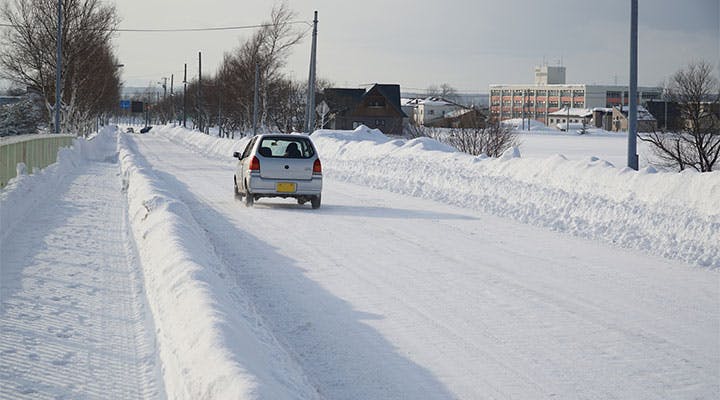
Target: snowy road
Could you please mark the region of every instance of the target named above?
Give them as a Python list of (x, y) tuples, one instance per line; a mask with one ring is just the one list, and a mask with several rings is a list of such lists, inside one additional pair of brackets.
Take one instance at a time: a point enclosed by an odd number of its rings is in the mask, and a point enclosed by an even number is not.
[[(128, 235), (126, 201), (122, 192), (118, 166), (116, 162), (89, 162), (72, 175), (62, 177), (61, 192), (44, 192), (44, 198), (22, 222), (0, 242), (0, 262), (2, 269), (0, 286), (0, 399), (103, 399), (114, 398), (137, 399), (154, 399), (162, 397), (162, 386), (158, 377), (152, 326), (148, 324), (141, 273), (135, 259), (135, 249)], [(35, 190), (44, 191), (39, 185)]]
[[(321, 397), (329, 399), (384, 399), (511, 398), (616, 399), (715, 398), (720, 395), (719, 286), (716, 272), (523, 225), (468, 210), (326, 179), (321, 210), (312, 210), (284, 201), (261, 200), (253, 209), (246, 208), (232, 196), (232, 162), (204, 157), (158, 135), (132, 136), (140, 157), (152, 167), (159, 180), (189, 207), (193, 217), (205, 231), (222, 263), (231, 274), (227, 279), (230, 289), (249, 297), (257, 313)], [(298, 394), (298, 398), (311, 398), (314, 394)]]

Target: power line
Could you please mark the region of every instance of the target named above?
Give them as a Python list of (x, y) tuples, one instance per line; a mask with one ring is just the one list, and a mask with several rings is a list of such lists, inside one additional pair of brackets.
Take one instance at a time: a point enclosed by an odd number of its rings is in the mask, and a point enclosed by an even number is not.
[[(275, 26), (273, 24), (258, 24), (256, 25), (230, 26), (220, 27), (190, 28), (173, 28), (163, 29), (141, 28), (125, 28), (109, 29), (107, 30), (118, 32), (128, 32), (151, 33), (167, 33), (190, 32), (222, 31), (234, 30), (253, 29)], [(311, 25), (308, 21), (291, 21), (286, 24), (293, 25), (300, 24)], [(13, 24), (1, 23), (0, 27), (17, 27)]]

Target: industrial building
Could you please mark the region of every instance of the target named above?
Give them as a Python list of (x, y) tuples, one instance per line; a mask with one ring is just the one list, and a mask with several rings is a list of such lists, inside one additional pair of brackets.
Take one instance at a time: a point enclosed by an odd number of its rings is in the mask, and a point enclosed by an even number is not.
[[(556, 112), (562, 108), (591, 109), (598, 107), (605, 108), (629, 104), (629, 86), (608, 85), (566, 84), (565, 79), (566, 67), (542, 65), (535, 68), (535, 83), (526, 85), (516, 84), (505, 85), (501, 84), (490, 85), (490, 109), (491, 117), (498, 120), (503, 120), (515, 118), (531, 118), (549, 125), (549, 114)], [(661, 98), (662, 94), (662, 87), (638, 87), (638, 100), (640, 104)]]

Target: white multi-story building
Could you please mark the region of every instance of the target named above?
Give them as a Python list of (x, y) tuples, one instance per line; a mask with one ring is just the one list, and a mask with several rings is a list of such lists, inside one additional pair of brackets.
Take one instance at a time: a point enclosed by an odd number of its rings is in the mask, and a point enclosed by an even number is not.
[[(497, 84), (490, 85), (490, 112), (492, 117), (498, 120), (503, 120), (515, 118), (531, 118), (549, 124), (548, 115), (565, 107), (592, 109), (598, 107), (604, 108), (629, 104), (629, 90), (627, 86), (609, 85), (565, 84), (565, 66), (542, 66), (535, 69), (535, 84), (522, 85), (518, 84), (505, 85)], [(638, 87), (638, 102), (643, 105), (647, 100), (659, 99), (662, 94), (662, 87)]]

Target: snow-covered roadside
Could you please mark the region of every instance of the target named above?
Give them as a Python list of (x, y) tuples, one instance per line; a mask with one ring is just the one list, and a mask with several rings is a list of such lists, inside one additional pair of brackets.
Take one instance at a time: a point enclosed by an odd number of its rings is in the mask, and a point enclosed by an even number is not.
[(115, 128), (107, 128), (93, 140), (76, 139), (73, 147), (61, 150), (58, 162), (35, 174), (20, 177), (0, 193), (0, 230), (4, 234), (0, 241), (0, 399), (26, 399), (73, 398), (93, 399), (110, 398), (163, 399), (152, 324), (133, 243), (128, 237), (127, 212), (118, 166)]
[[(353, 131), (317, 131), (312, 137), (321, 155), (325, 173), (332, 178), (376, 188), (480, 210), (494, 215), (510, 217), (519, 221), (662, 256), (712, 268), (720, 267), (720, 209), (716, 206), (720, 200), (720, 172), (701, 174), (689, 171), (683, 173), (657, 172), (647, 167), (638, 172), (614, 166), (593, 156), (585, 160), (569, 160), (560, 154), (544, 159), (524, 159), (511, 152), (498, 159), (475, 157), (458, 152), (432, 139), (392, 140), (377, 131), (361, 127)], [(235, 151), (241, 151), (247, 140), (220, 139), (178, 128), (166, 127), (152, 130), (154, 134), (164, 135), (205, 155), (228, 157)]]
[(300, 370), (267, 329), (244, 295), (226, 284), (227, 270), (214, 252), (212, 243), (193, 218), (186, 205), (172, 194), (178, 188), (164, 187), (168, 182), (157, 178), (144, 160), (137, 156), (133, 141), (125, 135), (119, 135), (120, 158), (129, 205), (130, 222), (145, 275), (146, 291), (157, 329), (159, 353), (163, 366), (165, 389), (170, 399), (252, 399), (256, 398), (279, 399), (300, 399), (315, 398), (315, 394)]
[(56, 192), (62, 189), (67, 184), (66, 180), (76, 168), (83, 166), (89, 161), (104, 161), (108, 154), (114, 154), (115, 141), (113, 132), (118, 128), (114, 126), (107, 126), (91, 140), (80, 138), (74, 139), (72, 147), (62, 148), (58, 151), (57, 162), (30, 175), (20, 175), (10, 180), (7, 185), (0, 193), (0, 218), (0, 241), (11, 232), (18, 222), (22, 221), (49, 192)]

